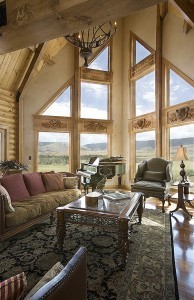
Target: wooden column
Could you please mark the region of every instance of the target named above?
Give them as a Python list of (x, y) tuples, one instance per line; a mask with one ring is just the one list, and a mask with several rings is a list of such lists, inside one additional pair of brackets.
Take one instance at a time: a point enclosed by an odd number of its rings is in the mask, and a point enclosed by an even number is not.
[(156, 105), (156, 156), (162, 156), (162, 125), (161, 127), (162, 121), (161, 111), (162, 105), (162, 19), (160, 15), (160, 7), (161, 6), (157, 5), (157, 14), (156, 35), (156, 47), (155, 68), (155, 85)]
[(75, 170), (79, 168), (79, 157), (78, 153), (80, 153), (79, 148), (80, 143), (78, 129), (78, 121), (79, 111), (80, 91), (80, 77), (79, 58), (79, 49), (75, 47), (74, 50), (74, 71), (75, 69), (74, 77), (74, 81), (72, 99), (72, 116), (74, 121), (73, 128), (71, 149), (71, 171), (75, 173), (77, 171)]

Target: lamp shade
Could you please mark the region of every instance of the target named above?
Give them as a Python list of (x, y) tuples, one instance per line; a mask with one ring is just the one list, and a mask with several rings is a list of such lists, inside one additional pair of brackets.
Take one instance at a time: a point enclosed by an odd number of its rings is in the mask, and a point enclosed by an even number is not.
[(179, 161), (188, 160), (187, 152), (187, 148), (182, 146), (181, 144), (180, 147), (177, 148), (177, 150), (176, 155), (174, 159), (175, 161)]

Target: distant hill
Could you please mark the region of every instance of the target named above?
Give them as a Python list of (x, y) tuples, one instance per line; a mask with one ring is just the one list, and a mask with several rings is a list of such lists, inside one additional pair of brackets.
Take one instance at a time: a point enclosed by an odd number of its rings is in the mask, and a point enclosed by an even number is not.
[(177, 146), (184, 145), (182, 146), (194, 145), (194, 137), (190, 138), (188, 138), (176, 139), (172, 140), (171, 143), (172, 146)]
[[(57, 154), (58, 155), (64, 155), (64, 152), (68, 152), (69, 144), (64, 142), (54, 142), (56, 143), (50, 142), (39, 142), (39, 154), (48, 154), (53, 155)], [(92, 143), (90, 144), (86, 144), (82, 146), (81, 147), (82, 150), (89, 151), (104, 151), (108, 148), (106, 143)], [(194, 145), (194, 137), (192, 138), (187, 138), (177, 139), (171, 140), (171, 146), (173, 147), (177, 147), (181, 145), (188, 147), (188, 146), (193, 145)], [(138, 141), (137, 144), (137, 148), (140, 150), (144, 150), (146, 151), (153, 150), (155, 146), (155, 141), (153, 140), (149, 140), (147, 141)]]
[(54, 154), (60, 155), (64, 155), (64, 152), (67, 152), (69, 147), (69, 144), (64, 142), (39, 142), (39, 154), (56, 155)]
[[(39, 142), (39, 154), (54, 154), (56, 153), (60, 154), (64, 154), (64, 151), (68, 151), (69, 144), (64, 142), (54, 142), (56, 143), (50, 142)], [(82, 146), (81, 147), (82, 150), (93, 151), (102, 151), (107, 149), (107, 144), (105, 143), (96, 143), (92, 144), (86, 144)]]
[(85, 149), (93, 151), (106, 150), (107, 148), (107, 143), (94, 143), (92, 144), (86, 144), (81, 147), (81, 149)]
[[(179, 147), (177, 146), (184, 145), (182, 146), (188, 147), (190, 145), (194, 145), (194, 138), (183, 138), (181, 139), (172, 139), (171, 142), (171, 146), (174, 147)], [(137, 148), (140, 150), (147, 150), (151, 149), (150, 150), (154, 149), (155, 145), (155, 141), (153, 140), (149, 140), (147, 141), (137, 141)]]

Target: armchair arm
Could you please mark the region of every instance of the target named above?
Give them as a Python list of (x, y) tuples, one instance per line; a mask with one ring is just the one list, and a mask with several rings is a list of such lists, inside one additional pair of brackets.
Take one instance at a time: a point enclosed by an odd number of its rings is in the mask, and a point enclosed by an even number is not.
[(45, 299), (50, 300), (66, 299), (77, 300), (86, 300), (87, 298), (86, 263), (86, 248), (81, 247), (67, 264), (63, 270), (50, 281), (37, 291), (30, 299), (33, 300)]
[(142, 180), (143, 180), (144, 173), (147, 167), (147, 161), (141, 161), (143, 162), (139, 164), (138, 167), (137, 171), (135, 175), (134, 182), (136, 182)]
[(169, 182), (171, 182), (173, 178), (172, 169), (172, 161), (171, 161), (167, 164), (166, 169), (166, 180)]

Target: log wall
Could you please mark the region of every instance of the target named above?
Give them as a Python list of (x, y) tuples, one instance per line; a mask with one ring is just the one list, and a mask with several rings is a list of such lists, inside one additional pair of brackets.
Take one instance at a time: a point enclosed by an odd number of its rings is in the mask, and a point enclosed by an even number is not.
[(7, 149), (6, 148), (7, 155), (7, 159), (11, 160), (12, 159), (18, 159), (18, 135), (17, 131), (18, 125), (18, 103), (16, 103), (15, 98), (15, 94), (13, 93), (0, 88), (0, 128), (6, 129)]

